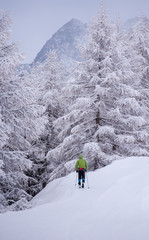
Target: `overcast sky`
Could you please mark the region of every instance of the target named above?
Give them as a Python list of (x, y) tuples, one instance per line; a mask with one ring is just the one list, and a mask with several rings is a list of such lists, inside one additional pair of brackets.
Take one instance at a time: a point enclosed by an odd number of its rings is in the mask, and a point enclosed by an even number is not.
[[(101, 2), (100, 0), (0, 0), (0, 9), (9, 12), (13, 19), (12, 32), (11, 39), (19, 44), (19, 48), (26, 56), (25, 62), (29, 63), (32, 62), (36, 55), (41, 49), (47, 40), (61, 27), (67, 22), (74, 18), (78, 19), (85, 23), (90, 21), (96, 14), (100, 6)], [(115, 19), (118, 15), (124, 21), (128, 20), (127, 19), (142, 15), (149, 15), (149, 0), (104, 0), (104, 5), (108, 10), (111, 19)]]

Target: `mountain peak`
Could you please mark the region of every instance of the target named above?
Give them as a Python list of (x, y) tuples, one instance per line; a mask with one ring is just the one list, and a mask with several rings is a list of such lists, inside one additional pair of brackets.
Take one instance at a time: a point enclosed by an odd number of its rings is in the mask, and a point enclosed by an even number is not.
[(73, 18), (67, 23), (69, 24), (79, 25), (77, 24), (82, 25), (84, 24), (79, 20), (74, 18)]
[(85, 38), (86, 32), (86, 24), (83, 24), (80, 20), (73, 18), (70, 21), (65, 24), (55, 33), (53, 35), (46, 43), (41, 50), (37, 55), (34, 61), (34, 63), (41, 62), (45, 61), (47, 54), (51, 50), (56, 50), (59, 59), (66, 70), (67, 72), (67, 70), (74, 60), (76, 61), (80, 61), (81, 59), (81, 55), (77, 47), (77, 43), (82, 43), (84, 38)]

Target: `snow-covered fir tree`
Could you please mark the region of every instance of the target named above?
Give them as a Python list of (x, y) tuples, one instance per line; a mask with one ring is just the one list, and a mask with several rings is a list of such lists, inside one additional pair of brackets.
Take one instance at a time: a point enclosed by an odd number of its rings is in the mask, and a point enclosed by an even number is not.
[[(19, 151), (13, 152), (14, 149), (9, 148), (9, 142), (10, 136), (12, 136), (15, 131), (17, 124), (17, 119), (16, 114), (17, 112), (16, 107), (16, 103), (18, 100), (18, 96), (15, 95), (17, 90), (15, 89), (16, 85), (14, 81), (14, 71), (18, 63), (20, 63), (21, 57), (15, 44), (8, 45), (7, 41), (9, 38), (9, 28), (11, 21), (8, 15), (1, 12), (0, 21), (0, 95), (1, 127), (2, 125), (0, 137), (1, 147), (0, 153), (1, 157), (1, 173), (0, 178), (1, 190), (0, 194), (1, 198), (1, 206), (6, 206), (13, 203), (16, 199), (19, 200), (21, 195), (28, 195), (23, 190), (19, 191), (19, 185), (22, 185), (22, 190), (27, 181), (25, 175), (23, 171), (30, 167), (30, 161), (26, 160), (24, 156)], [(19, 100), (18, 106), (20, 102)]]
[(1, 160), (0, 168), (1, 168), (0, 182), (1, 188), (0, 193), (2, 206), (10, 206), (15, 209), (19, 208), (23, 208), (31, 197), (29, 182), (36, 182), (32, 177), (28, 176), (28, 172), (31, 169), (32, 163), (27, 157), (28, 151), (32, 145), (32, 143), (41, 133), (44, 122), (42, 117), (42, 123), (39, 118), (39, 106), (37, 110), (37, 104), (35, 95), (35, 91), (31, 85), (30, 81), (20, 69), (20, 64), (22, 60), (22, 56), (19, 52), (16, 44), (8, 44), (6, 40), (9, 40), (9, 30), (11, 22), (10, 17), (6, 14), (2, 12), (0, 20), (0, 95), (0, 121), (1, 125), (0, 144), (1, 148), (0, 152)]
[[(98, 154), (96, 158), (99, 166), (101, 160), (115, 159), (120, 156), (143, 155), (148, 155), (146, 147), (141, 145), (139, 135), (144, 134), (144, 128), (147, 123), (146, 118), (147, 110), (141, 101), (142, 97), (139, 88), (139, 78), (131, 65), (132, 58), (128, 58), (128, 42), (118, 23), (114, 27), (109, 21), (105, 10), (103, 9), (95, 19), (92, 24), (90, 32), (90, 41), (86, 53), (90, 62), (91, 58), (94, 64), (90, 71), (90, 77), (89, 81), (94, 85), (93, 96), (91, 96), (91, 101), (96, 104), (97, 112), (99, 112), (99, 123), (98, 128), (94, 135), (94, 143), (99, 147)], [(83, 147), (85, 152), (92, 153), (92, 148), (89, 143)], [(96, 68), (96, 72), (91, 72)], [(93, 153), (94, 155), (94, 148)]]
[(148, 80), (149, 78), (148, 72), (149, 58), (149, 18), (145, 17), (141, 17), (136, 24), (133, 29), (133, 30), (130, 35), (130, 39), (132, 43), (132, 51), (134, 51), (135, 66), (137, 63), (137, 69), (136, 66), (134, 67), (138, 74), (140, 73), (141, 83), (142, 87), (147, 89), (149, 86)]
[(149, 78), (149, 18), (147, 18), (141, 17), (134, 27), (133, 30), (130, 35), (131, 47), (131, 52), (133, 52), (133, 63), (131, 64), (134, 64), (134, 71), (136, 71), (140, 79), (140, 86), (142, 90), (142, 94), (143, 94), (145, 98), (144, 99), (146, 103), (147, 106), (149, 106), (148, 104), (148, 100)]
[[(49, 152), (47, 157), (58, 157), (59, 161), (63, 164), (68, 161), (76, 158), (82, 152), (84, 147), (87, 147), (87, 145), (90, 141), (90, 147), (94, 149), (94, 153), (91, 157), (88, 153), (88, 158), (92, 159), (92, 162), (97, 161), (96, 159), (99, 158), (99, 153), (101, 161), (101, 153), (99, 145), (92, 139), (98, 127), (99, 123), (99, 111), (98, 104), (99, 98), (98, 94), (94, 94), (95, 86), (95, 81), (99, 78), (97, 74), (99, 68), (98, 64), (100, 56), (96, 52), (95, 54), (96, 56), (94, 60), (92, 55), (91, 57), (91, 52), (95, 52), (99, 50), (95, 44), (89, 42), (90, 46), (84, 50), (86, 61), (80, 64), (79, 69), (75, 72), (75, 76), (76, 80), (75, 88), (77, 95), (77, 100), (69, 108), (69, 112), (64, 116), (60, 118), (54, 122), (55, 127), (58, 131), (61, 130), (58, 136), (61, 140), (61, 144), (54, 150)], [(111, 34), (112, 29), (112, 25), (109, 24), (105, 30), (106, 31), (107, 41), (105, 45), (109, 44), (109, 34)], [(90, 29), (93, 31), (95, 27), (95, 22)], [(105, 165), (107, 163), (102, 162), (101, 165)], [(87, 153), (87, 149), (83, 152)], [(98, 30), (100, 29), (100, 26), (98, 26)], [(98, 32), (96, 32), (98, 39)], [(103, 28), (106, 26), (103, 26), (102, 30), (103, 32)], [(74, 90), (74, 87), (71, 88)]]
[(148, 140), (149, 142), (149, 121), (148, 123), (149, 115), (149, 103), (148, 105), (149, 100), (149, 96), (148, 92), (149, 86), (149, 67), (148, 69), (149, 63), (149, 18), (145, 17), (141, 17), (138, 21), (134, 27), (132, 32), (130, 34), (129, 38), (130, 42), (129, 47), (130, 45), (130, 49), (131, 56), (130, 54), (132, 68), (136, 75), (136, 79), (139, 78), (139, 83), (138, 87), (140, 95), (139, 99), (142, 110), (142, 115), (146, 116), (145, 117), (146, 122), (144, 125), (144, 130), (138, 133), (138, 139), (139, 145), (140, 145), (149, 151)]
[(46, 60), (38, 65), (35, 65), (32, 69), (32, 77), (36, 83), (39, 91), (38, 98), (38, 104), (44, 108), (43, 117), (46, 117), (47, 121), (44, 129), (40, 135), (40, 138), (36, 142), (32, 149), (32, 153), (34, 156), (34, 162), (36, 162), (36, 168), (33, 175), (37, 175), (37, 169), (41, 174), (40, 178), (40, 182), (41, 188), (46, 185), (49, 179), (48, 176), (49, 171), (51, 171), (49, 168), (49, 162), (51, 162), (54, 166), (54, 159), (49, 159), (48, 163), (45, 157), (48, 151), (55, 148), (58, 145), (59, 141), (53, 127), (53, 121), (63, 114), (65, 107), (63, 100), (63, 96), (61, 90), (64, 83), (64, 77), (63, 73), (62, 68), (58, 60), (57, 55), (55, 51), (52, 51), (48, 53)]

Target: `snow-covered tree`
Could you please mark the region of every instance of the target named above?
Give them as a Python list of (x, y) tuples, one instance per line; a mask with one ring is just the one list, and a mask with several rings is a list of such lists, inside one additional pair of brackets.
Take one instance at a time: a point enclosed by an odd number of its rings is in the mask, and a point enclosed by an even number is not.
[(131, 60), (131, 67), (135, 75), (135, 80), (139, 79), (139, 81), (134, 81), (138, 83), (137, 84), (137, 86), (134, 82), (136, 88), (139, 90), (139, 95), (140, 95), (138, 99), (142, 110), (142, 116), (144, 116), (145, 120), (145, 124), (142, 125), (144, 126), (142, 130), (143, 131), (139, 131), (138, 136), (138, 142), (142, 147), (148, 151), (149, 151), (148, 145), (149, 137), (149, 125), (148, 121), (149, 117), (148, 112), (149, 114), (149, 96), (148, 92), (149, 86), (149, 73), (148, 75), (149, 67), (148, 69), (149, 61), (149, 18), (145, 17), (141, 17), (138, 21), (129, 35), (129, 57)]
[[(14, 122), (17, 120), (14, 113), (15, 111), (15, 101), (17, 97), (15, 99), (14, 87), (15, 83), (13, 82), (15, 67), (20, 63), (21, 57), (19, 53), (15, 44), (7, 45), (7, 41), (9, 38), (9, 28), (11, 21), (7, 14), (1, 12), (0, 19), (0, 113), (1, 121), (0, 119), (1, 126), (0, 143), (1, 147), (0, 154), (1, 158), (1, 162), (0, 169), (1, 167), (0, 176), (0, 180), (1, 190), (0, 194), (2, 201), (2, 205), (6, 206), (11, 203), (9, 201), (9, 195), (10, 197), (10, 201), (13, 199), (11, 195), (16, 196), (12, 193), (14, 190), (14, 186), (16, 185), (16, 189), (18, 189), (18, 185), (23, 183), (19, 183), (19, 176), (16, 182), (15, 179), (19, 173), (21, 178), (25, 180), (23, 172), (29, 164), (28, 165), (26, 160), (24, 163), (22, 162), (23, 158), (20, 159), (21, 153), (17, 152), (17, 154), (13, 154), (12, 149), (7, 149), (6, 144), (8, 147), (9, 143), (10, 135), (14, 133), (12, 128), (11, 121)], [(21, 195), (20, 193), (18, 194), (19, 190), (16, 194)]]
[(135, 60), (135, 67), (134, 67), (137, 74), (140, 74), (141, 82), (142, 87), (147, 89), (149, 86), (149, 76), (148, 72), (149, 58), (149, 18), (145, 17), (141, 17), (136, 24), (133, 29), (133, 30), (130, 35), (130, 41), (132, 46), (132, 50), (135, 54), (134, 53), (133, 57)]
[[(55, 121), (54, 125), (58, 132), (61, 131), (58, 135), (59, 139), (61, 140), (61, 144), (57, 148), (52, 151), (48, 152), (47, 158), (52, 158), (63, 164), (64, 163), (75, 158), (83, 151), (83, 147), (87, 143), (93, 141), (93, 137), (97, 129), (99, 122), (99, 110), (97, 104), (99, 98), (98, 94), (93, 94), (95, 87), (95, 81), (98, 81), (99, 77), (98, 74), (99, 68), (98, 64), (100, 56), (97, 53), (99, 46), (94, 46), (93, 42), (89, 42), (90, 46), (89, 46), (84, 50), (84, 54), (86, 59), (83, 63), (79, 64), (79, 69), (75, 71), (76, 84), (75, 82), (75, 88), (77, 96), (77, 100), (69, 107), (69, 112), (65, 115)], [(109, 44), (109, 39), (108, 37), (112, 30), (112, 26), (109, 24), (106, 30), (107, 42), (105, 42), (105, 45)], [(95, 24), (95, 22), (90, 29), (93, 31)], [(92, 55), (94, 51), (94, 59)], [(72, 86), (73, 91), (74, 90), (74, 86)], [(56, 166), (52, 166), (53, 169)], [(97, 33), (98, 36), (98, 30)]]
[[(63, 103), (63, 99), (61, 89), (63, 85), (64, 79), (63, 72), (60, 64), (58, 61), (57, 55), (55, 51), (52, 51), (48, 53), (46, 60), (38, 65), (33, 66), (31, 70), (31, 77), (36, 83), (38, 90), (38, 103), (40, 108), (41, 106), (44, 110), (42, 117), (45, 117), (47, 119), (45, 127), (40, 135), (40, 137), (35, 143), (31, 151), (34, 156), (34, 161), (36, 166), (34, 170), (34, 175), (38, 176), (37, 171), (39, 171), (42, 176), (40, 176), (41, 189), (43, 184), (44, 186), (48, 180), (48, 176), (47, 172), (48, 164), (45, 157), (48, 151), (54, 148), (58, 145), (59, 140), (56, 133), (54, 131), (53, 125), (53, 121), (59, 117), (64, 112), (64, 108), (65, 104)], [(50, 163), (52, 160), (50, 158)]]
[[(7, 45), (6, 43), (9, 38), (9, 26), (11, 22), (11, 20), (9, 16), (5, 13), (0, 12), (0, 112), (1, 126), (0, 143), (1, 147), (3, 147), (8, 139), (9, 134), (11, 130), (7, 124), (4, 120), (4, 116), (7, 109), (6, 103), (8, 96), (10, 88), (11, 81), (10, 79), (15, 66), (16, 66), (16, 61), (20, 60), (20, 55), (15, 54), (17, 50), (15, 44)], [(6, 94), (7, 91), (7, 96)]]
[(132, 50), (130, 51), (134, 53), (133, 56), (133, 64), (135, 63), (134, 67), (135, 71), (139, 77), (140, 79), (140, 88), (142, 92), (143, 100), (148, 109), (149, 107), (149, 103), (148, 105), (149, 99), (149, 95), (148, 91), (149, 87), (149, 18), (147, 18), (141, 17), (134, 27), (134, 28), (130, 36)]
[[(32, 143), (41, 133), (41, 125), (38, 117), (37, 104), (35, 96), (35, 91), (32, 91), (30, 83), (20, 73), (20, 65), (22, 58), (21, 54), (20, 54), (16, 44), (8, 44), (7, 41), (9, 38), (9, 29), (11, 22), (10, 17), (6, 14), (2, 12), (0, 19), (0, 125), (1, 123), (0, 142), (1, 149), (0, 152), (1, 161), (0, 168), (0, 175), (1, 195), (3, 199), (2, 205), (8, 206), (13, 204), (14, 208), (22, 208), (26, 205), (26, 201), (31, 199), (31, 196), (29, 192), (29, 182), (32, 178), (27, 175), (32, 166), (31, 162), (27, 157), (27, 150), (31, 147)], [(14, 203), (18, 201), (19, 203)]]
[[(92, 73), (90, 80), (95, 87), (92, 98), (97, 108), (99, 111), (99, 126), (94, 136), (101, 150), (102, 156), (95, 157), (99, 159), (99, 164), (103, 156), (106, 160), (111, 158), (114, 159), (118, 156), (123, 156), (148, 154), (145, 147), (141, 145), (139, 135), (143, 133), (144, 135), (144, 129), (147, 123), (146, 118), (147, 110), (141, 102), (141, 94), (138, 88), (139, 84), (139, 78), (131, 65), (132, 58), (128, 58), (128, 42), (118, 23), (115, 26), (109, 25), (107, 16), (104, 10), (96, 18), (91, 31), (91, 39), (89, 45), (89, 47), (86, 52), (89, 58), (93, 60), (98, 69), (94, 75)], [(96, 104), (94, 100), (100, 97)]]

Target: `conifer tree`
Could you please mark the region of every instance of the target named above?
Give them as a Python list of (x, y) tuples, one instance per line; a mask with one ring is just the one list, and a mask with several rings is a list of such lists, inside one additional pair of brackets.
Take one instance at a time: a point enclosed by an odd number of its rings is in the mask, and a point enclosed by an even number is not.
[(1, 13), (0, 22), (0, 92), (0, 122), (1, 126), (0, 143), (1, 147), (0, 154), (1, 159), (0, 170), (0, 182), (1, 190), (0, 195), (2, 199), (2, 204), (1, 208), (11, 206), (11, 209), (19, 209), (26, 207), (27, 202), (32, 198), (29, 192), (29, 178), (27, 173), (31, 168), (32, 164), (29, 159), (27, 159), (26, 152), (31, 145), (31, 142), (38, 136), (37, 132), (33, 131), (34, 125), (33, 123), (36, 117), (34, 113), (34, 109), (31, 107), (31, 103), (32, 95), (29, 87), (29, 83), (25, 82), (24, 78), (20, 76), (20, 64), (22, 60), (22, 57), (18, 49), (16, 44), (8, 44), (9, 36), (9, 30), (11, 22), (9, 15), (5, 13)]
[[(35, 155), (35, 160), (37, 164), (36, 166), (38, 170), (41, 174), (40, 178), (40, 182), (42, 182), (41, 186), (45, 186), (49, 179), (48, 176), (49, 163), (46, 158), (48, 151), (54, 149), (58, 145), (59, 141), (57, 134), (54, 130), (53, 121), (63, 114), (64, 106), (61, 89), (63, 85), (64, 79), (63, 72), (60, 64), (58, 61), (57, 55), (55, 51), (49, 52), (45, 61), (37, 65), (32, 69), (33, 75), (32, 77), (34, 78), (38, 88), (39, 93), (38, 94), (38, 103), (44, 110), (42, 117), (46, 119), (45, 127), (40, 135), (40, 137), (33, 147), (33, 151)], [(37, 175), (37, 171), (35, 171), (34, 175)], [(50, 162), (55, 161), (52, 159), (50, 159)], [(37, 152), (36, 155), (35, 151)]]

